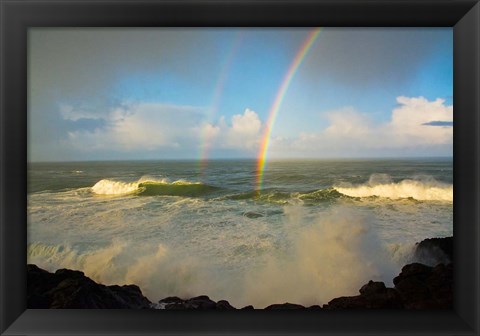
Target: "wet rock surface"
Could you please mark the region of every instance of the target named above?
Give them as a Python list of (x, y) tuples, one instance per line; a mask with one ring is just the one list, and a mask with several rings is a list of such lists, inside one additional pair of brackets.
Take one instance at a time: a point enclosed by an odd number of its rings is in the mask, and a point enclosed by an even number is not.
[(416, 244), (414, 255), (414, 259), (422, 263), (435, 265), (439, 263), (447, 264), (453, 262), (453, 237), (436, 238), (432, 238), (426, 239)]
[(331, 310), (336, 309), (399, 309), (403, 308), (403, 304), (400, 295), (395, 289), (387, 288), (383, 282), (378, 282), (370, 281), (360, 289), (360, 295), (356, 296), (335, 298), (322, 308)]
[(207, 295), (199, 296), (185, 300), (177, 297), (170, 297), (160, 300), (156, 308), (171, 310), (209, 310), (213, 309), (220, 310), (232, 310), (236, 309), (226, 300), (221, 300), (217, 302), (213, 301)]
[(453, 309), (453, 271), (452, 264), (439, 264), (435, 267), (431, 267), (417, 263), (413, 263), (403, 267), (401, 273), (393, 280), (395, 288), (386, 288), (383, 282), (377, 282), (371, 281), (360, 289), (360, 295), (356, 296), (335, 298), (322, 308), (327, 309), (408, 309), (412, 310), (429, 309)]
[(434, 267), (430, 267), (417, 263), (404, 266), (399, 276), (395, 277), (393, 281), (396, 289), (400, 294), (403, 304), (406, 309), (449, 309), (453, 308), (453, 269), (452, 264), (439, 264)]
[(305, 307), (301, 305), (297, 304), (288, 303), (284, 303), (282, 304), (274, 304), (266, 307), (265, 309), (271, 310), (272, 309), (304, 309)]
[(89, 278), (85, 276), (83, 272), (64, 269), (60, 269), (53, 273), (41, 269), (34, 265), (27, 265), (27, 308), (83, 308), (94, 309), (98, 308), (109, 309), (145, 309), (150, 307), (151, 303), (142, 293), (138, 286), (134, 285), (115, 286), (107, 286), (98, 284)]

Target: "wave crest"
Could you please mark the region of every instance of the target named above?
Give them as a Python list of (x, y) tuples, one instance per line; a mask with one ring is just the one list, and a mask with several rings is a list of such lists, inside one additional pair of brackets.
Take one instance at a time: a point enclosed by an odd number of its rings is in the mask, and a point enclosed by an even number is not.
[(396, 183), (392, 182), (388, 176), (382, 175), (378, 178), (373, 174), (368, 183), (360, 185), (348, 186), (333, 186), (340, 193), (352, 197), (370, 197), (374, 196), (394, 199), (411, 198), (423, 201), (440, 201), (453, 202), (453, 185), (439, 182), (432, 178), (429, 178), (424, 180), (406, 179)]
[(123, 182), (110, 180), (106, 179), (102, 179), (94, 185), (91, 189), (92, 192), (99, 195), (121, 195), (130, 194), (138, 191), (139, 187), (139, 182), (129, 183)]
[(96, 183), (91, 189), (92, 192), (98, 195), (105, 195), (116, 196), (132, 194), (136, 194), (142, 196), (153, 196), (157, 195), (172, 196), (201, 196), (219, 189), (216, 187), (203, 184), (199, 182), (192, 182), (184, 180), (179, 180), (172, 182), (170, 182), (166, 179), (159, 180), (146, 177), (143, 177), (135, 182), (130, 183), (126, 182), (103, 179)]

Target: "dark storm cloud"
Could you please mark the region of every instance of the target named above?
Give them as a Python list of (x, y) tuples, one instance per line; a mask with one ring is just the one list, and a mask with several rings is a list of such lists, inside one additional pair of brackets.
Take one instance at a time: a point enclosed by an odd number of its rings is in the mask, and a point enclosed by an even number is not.
[[(210, 38), (204, 39), (205, 31), (196, 31), (180, 29), (65, 29), (33, 29), (30, 33), (30, 76), (32, 92), (34, 96), (47, 92), (63, 99), (75, 99), (88, 96), (92, 103), (111, 99), (109, 91), (116, 80), (127, 74), (167, 69), (179, 76), (185, 76), (190, 80), (199, 81), (203, 77), (208, 75), (208, 65), (216, 62), (217, 47), (214, 40), (221, 31), (212, 31)], [(211, 50), (211, 53), (197, 52), (203, 50)]]
[[(29, 153), (37, 159), (58, 157), (70, 152), (59, 145), (66, 136), (66, 131), (75, 125), (65, 128), (66, 122), (59, 112), (59, 104), (82, 105), (83, 109), (89, 110), (99, 118), (107, 116), (113, 108), (119, 105), (124, 97), (116, 96), (114, 88), (119, 79), (132, 74), (158, 72), (167, 69), (179, 77), (189, 81), (194, 85), (205, 84), (205, 78), (210, 77), (209, 68), (219, 62), (219, 55), (217, 42), (219, 34), (226, 34), (221, 31), (174, 29), (146, 29), (34, 28), (29, 30), (29, 43), (28, 47), (29, 67), (28, 81), (29, 89)], [(205, 49), (209, 52), (198, 52)]]
[(428, 28), (323, 28), (304, 66), (313, 79), (327, 79), (340, 82), (345, 85), (355, 86), (374, 85), (387, 86), (408, 80), (417, 75), (417, 71), (441, 44), (447, 45), (453, 43), (451, 38), (445, 40), (445, 29)]

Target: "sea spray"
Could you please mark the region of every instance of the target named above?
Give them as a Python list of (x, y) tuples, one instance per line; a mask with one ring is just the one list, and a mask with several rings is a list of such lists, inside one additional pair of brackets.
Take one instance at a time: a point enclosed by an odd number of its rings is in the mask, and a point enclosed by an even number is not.
[(54, 271), (60, 268), (66, 268), (83, 271), (86, 275), (99, 282), (106, 284), (115, 284), (124, 277), (124, 267), (129, 262), (120, 260), (122, 254), (127, 246), (126, 242), (119, 240), (113, 240), (110, 245), (96, 249), (83, 251), (68, 244), (63, 244), (55, 246), (38, 243), (28, 244), (27, 255), (28, 263), (33, 263), (40, 267), (50, 271)]
[(359, 214), (350, 208), (341, 207), (319, 214), (315, 222), (306, 225), (302, 206), (285, 207), (285, 228), (289, 245), (282, 253), (275, 253), (266, 257), (266, 265), (258, 272), (253, 272), (247, 276), (246, 301), (262, 307), (275, 302), (293, 302), (306, 305), (326, 303), (331, 299), (338, 296), (355, 295), (360, 287), (371, 279), (389, 282), (397, 270), (397, 266), (390, 257), (369, 223), (371, 219)]
[[(109, 246), (81, 251), (71, 246), (54, 247), (37, 244), (29, 244), (28, 262), (52, 271), (58, 268), (79, 269), (96, 281), (106, 284), (137, 284), (149, 299), (154, 301), (169, 296), (189, 297), (205, 294), (217, 300), (226, 299), (236, 306), (251, 304), (260, 309), (272, 303), (293, 302), (306, 305), (327, 303), (331, 299), (338, 296), (355, 295), (360, 287), (369, 280), (385, 281), (388, 285), (402, 265), (398, 264), (387, 246), (383, 245), (374, 230), (372, 219), (350, 207), (337, 207), (318, 213), (313, 222), (301, 205), (285, 206), (281, 233), (281, 244), (264, 244), (264, 253), (242, 256), (257, 259), (254, 263), (247, 264), (238, 271), (217, 268), (199, 255), (192, 255), (172, 244), (160, 244), (143, 246), (123, 240), (114, 240)], [(275, 237), (266, 237), (270, 240)]]
[(189, 297), (211, 292), (210, 297), (217, 297), (218, 290), (223, 284), (213, 279), (207, 265), (195, 256), (189, 256), (180, 251), (174, 252), (164, 245), (159, 243), (156, 247), (150, 246), (142, 246), (121, 240), (114, 240), (110, 245), (97, 249), (82, 250), (65, 244), (55, 246), (38, 243), (28, 244), (27, 263), (35, 264), (41, 268), (53, 272), (61, 268), (65, 268), (82, 271), (93, 280), (106, 285), (136, 284), (141, 288), (143, 293), (152, 300), (156, 300), (173, 295), (184, 297)]

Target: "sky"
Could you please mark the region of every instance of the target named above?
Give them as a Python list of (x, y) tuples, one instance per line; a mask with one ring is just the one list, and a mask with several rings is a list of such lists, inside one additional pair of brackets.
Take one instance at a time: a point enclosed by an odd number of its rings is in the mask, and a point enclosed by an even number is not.
[[(30, 162), (43, 161), (185, 159), (203, 160), (227, 158), (258, 158), (267, 139), (266, 158), (344, 158), (453, 156), (453, 32), (451, 28), (327, 28), (321, 28), (301, 59), (299, 55), (315, 28), (69, 28), (30, 28), (28, 50), (28, 158)], [(297, 63), (287, 83), (286, 79), (296, 59)], [(283, 93), (278, 105), (279, 92)]]

